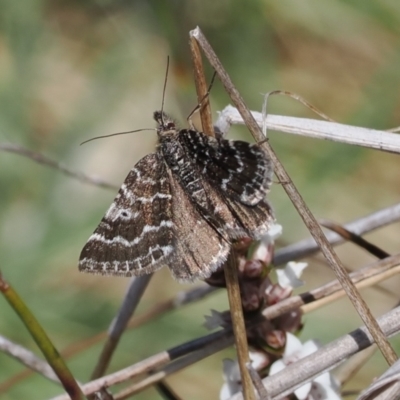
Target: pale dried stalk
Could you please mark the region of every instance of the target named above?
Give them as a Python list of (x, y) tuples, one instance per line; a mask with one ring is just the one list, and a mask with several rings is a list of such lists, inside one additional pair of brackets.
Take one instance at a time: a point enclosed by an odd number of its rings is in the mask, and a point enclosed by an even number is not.
[(320, 247), (328, 263), (332, 268), (350, 300), (360, 316), (372, 334), (379, 348), (390, 366), (398, 359), (395, 352), (380, 328), (377, 322), (363, 299), (352, 282), (333, 248), (327, 240), (321, 228), (307, 206), (268, 142), (263, 141), (265, 138), (250, 111), (246, 106), (240, 94), (234, 86), (230, 78), (208, 42), (198, 27), (190, 34), (196, 38), (210, 63), (216, 71), (228, 94), (240, 113), (248, 128), (257, 142), (263, 142), (263, 147), (269, 156), (275, 167), (275, 172), (282, 185), (311, 234)]
[[(371, 287), (378, 283), (387, 279), (400, 273), (400, 266), (396, 266), (386, 271), (379, 271), (378, 274), (370, 277), (369, 278), (365, 277), (355, 285), (359, 289), (367, 287)], [(304, 312), (310, 312), (323, 306), (339, 299), (345, 296), (345, 292), (342, 290), (340, 290), (329, 296), (326, 295), (319, 300), (307, 305), (303, 306), (302, 308)], [(353, 282), (356, 281), (352, 278)]]
[(13, 342), (6, 338), (0, 335), (0, 350), (6, 354), (14, 358), (29, 368), (45, 377), (50, 380), (56, 382), (60, 384), (58, 377), (48, 363), (38, 357), (33, 353), (22, 346), (18, 344)]
[[(306, 304), (314, 302), (327, 296), (330, 296), (341, 291), (343, 289), (337, 279), (320, 287), (299, 295), (288, 298), (265, 309), (263, 312), (264, 317), (271, 319), (275, 318), (293, 309), (304, 306)], [(396, 267), (396, 273), (399, 269), (400, 261), (400, 254), (398, 254), (375, 262), (354, 272), (349, 275), (355, 285), (366, 279), (370, 279), (375, 276), (379, 276), (384, 274), (391, 269)]]
[[(261, 127), (264, 120), (268, 129), (303, 136), (360, 146), (399, 154), (400, 152), (400, 135), (384, 131), (341, 124), (335, 122), (267, 114), (266, 120), (262, 113), (255, 111), (250, 111), (257, 124)], [(244, 118), (235, 107), (228, 105), (220, 113), (215, 125), (220, 126), (224, 132), (233, 124), (245, 124)]]

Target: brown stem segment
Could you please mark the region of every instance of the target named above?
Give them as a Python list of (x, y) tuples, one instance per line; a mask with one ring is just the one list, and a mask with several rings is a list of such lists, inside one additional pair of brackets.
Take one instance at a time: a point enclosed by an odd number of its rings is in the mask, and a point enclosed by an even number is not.
[(210, 103), (208, 97), (206, 97), (208, 89), (205, 77), (201, 54), (197, 41), (191, 36), (189, 42), (191, 51), (194, 70), (194, 75), (197, 95), (198, 103), (201, 103), (200, 114), (202, 125), (203, 132), (207, 135), (214, 136), (211, 109)]
[(236, 258), (234, 250), (232, 247), (228, 260), (224, 265), (224, 269), (231, 315), (233, 329), (239, 366), (241, 374), (243, 390), (243, 395), (245, 400), (255, 400), (255, 394), (251, 377), (247, 365), (250, 361), (249, 356), (247, 338), (240, 293)]
[[(239, 366), (241, 373), (244, 397), (247, 400), (255, 400), (255, 395), (251, 378), (246, 366), (249, 361), (249, 357), (246, 330), (244, 320), (241, 299), (236, 260), (233, 247), (228, 260), (224, 265), (225, 276), (231, 315)], [(193, 36), (190, 36), (190, 45), (191, 47), (198, 101), (205, 103), (201, 105), (200, 112), (204, 133), (214, 137), (214, 131), (211, 116), (211, 110), (208, 98), (205, 99), (208, 89), (206, 83), (200, 50), (197, 42)]]

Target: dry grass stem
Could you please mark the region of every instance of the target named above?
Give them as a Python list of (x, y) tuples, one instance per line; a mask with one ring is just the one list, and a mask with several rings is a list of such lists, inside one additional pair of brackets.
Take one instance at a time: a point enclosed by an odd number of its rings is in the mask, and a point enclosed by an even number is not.
[(345, 363), (335, 370), (335, 377), (341, 384), (343, 386), (359, 371), (363, 368), (368, 360), (375, 354), (377, 350), (376, 345), (373, 345), (368, 348), (356, 354), (352, 357)]
[[(360, 289), (368, 287), (371, 287), (400, 273), (400, 264), (388, 270), (383, 271), (379, 271), (374, 275), (370, 277), (363, 276), (356, 284), (356, 288)], [(309, 304), (303, 306), (302, 310), (306, 313), (310, 312), (345, 296), (345, 292), (343, 290), (339, 290), (334, 293), (327, 295), (319, 300)], [(354, 283), (357, 280), (352, 279)], [(350, 274), (351, 278), (353, 276)]]
[(372, 243), (366, 240), (362, 237), (354, 233), (340, 225), (328, 220), (320, 220), (320, 225), (330, 230), (335, 232), (344, 238), (346, 241), (355, 243), (357, 245), (363, 248), (371, 254), (378, 258), (382, 259), (390, 256), (390, 254), (380, 248)]
[(201, 54), (197, 41), (194, 38), (190, 37), (189, 43), (191, 52), (195, 84), (196, 88), (197, 98), (198, 104), (201, 104), (200, 113), (201, 120), (202, 124), (202, 129), (204, 133), (212, 137), (214, 134), (212, 119), (211, 107), (210, 102), (208, 97), (206, 97), (208, 90), (207, 83), (205, 77)]
[[(325, 120), (332, 122), (336, 122), (318, 109), (301, 96), (295, 93), (287, 91), (281, 90), (274, 90), (265, 94), (262, 109), (262, 115), (267, 116), (268, 104), (269, 97), (273, 95), (283, 95), (292, 98), (301, 103), (316, 114)], [(268, 122), (262, 117), (263, 121), (263, 133), (269, 127), (264, 125)]]
[(224, 269), (228, 295), (230, 310), (232, 321), (232, 326), (234, 334), (239, 366), (241, 375), (243, 391), (245, 400), (255, 400), (254, 390), (251, 378), (247, 366), (249, 362), (249, 355), (246, 330), (243, 313), (240, 291), (237, 266), (235, 253), (232, 247), (228, 260), (224, 265)]
[[(350, 231), (360, 235), (367, 233), (390, 224), (400, 221), (400, 202), (394, 205), (377, 211), (371, 214), (355, 220), (344, 225), (344, 227)], [(315, 254), (319, 251), (319, 247), (313, 238), (309, 238), (287, 246), (276, 251), (273, 263), (276, 265), (282, 265), (292, 260), (297, 260)], [(343, 238), (335, 233), (330, 231), (325, 234), (331, 244), (336, 245), (344, 242)]]
[[(233, 247), (232, 248), (228, 260), (224, 265), (225, 277), (233, 329), (241, 376), (244, 395), (246, 400), (255, 400), (252, 382), (248, 371), (246, 365), (249, 361), (249, 355), (246, 330), (243, 313), (236, 259)], [(194, 37), (190, 36), (190, 41), (195, 78), (198, 101), (201, 105), (200, 111), (204, 133), (214, 137), (214, 131), (212, 122), (209, 98), (205, 98), (208, 92), (200, 50), (197, 42)]]
[(32, 370), (32, 372), (36, 372), (49, 379), (59, 384), (60, 382), (53, 370), (48, 363), (43, 360), (39, 358), (33, 353), (29, 350), (20, 345), (9, 340), (3, 336), (0, 336), (0, 351), (4, 352)]
[[(331, 295), (342, 290), (342, 288), (338, 280), (334, 280), (320, 287), (299, 295), (293, 296), (267, 308), (263, 311), (263, 315), (268, 319), (272, 319), (295, 308), (300, 307)], [(387, 271), (395, 267), (398, 268), (400, 264), (400, 254), (397, 254), (386, 259), (377, 261), (361, 269), (350, 274), (351, 278), (355, 284), (362, 281), (364, 279), (382, 275)]]
[(265, 387), (264, 386), (262, 381), (257, 371), (253, 368), (251, 363), (247, 363), (247, 368), (248, 370), (254, 386), (257, 392), (259, 399), (265, 400), (269, 400), (270, 398)]
[(0, 151), (4, 151), (9, 152), (23, 156), (32, 160), (38, 163), (55, 169), (68, 176), (78, 180), (84, 183), (88, 183), (96, 186), (108, 189), (117, 190), (119, 189), (119, 187), (107, 182), (100, 178), (94, 176), (90, 176), (79, 171), (75, 171), (63, 165), (63, 164), (53, 160), (46, 156), (40, 153), (32, 151), (23, 147), (22, 146), (10, 143), (0, 143)]

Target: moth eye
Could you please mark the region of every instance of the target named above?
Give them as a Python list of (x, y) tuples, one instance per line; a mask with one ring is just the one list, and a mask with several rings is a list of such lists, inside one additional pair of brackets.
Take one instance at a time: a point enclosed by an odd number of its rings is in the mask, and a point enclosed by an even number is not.
[(175, 124), (172, 122), (168, 122), (166, 126), (168, 129), (174, 129), (175, 128)]

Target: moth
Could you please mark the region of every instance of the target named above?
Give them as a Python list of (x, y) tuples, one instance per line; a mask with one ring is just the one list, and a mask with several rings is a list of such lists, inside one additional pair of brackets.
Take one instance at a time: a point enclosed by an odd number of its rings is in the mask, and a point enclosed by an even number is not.
[(207, 278), (226, 261), (233, 241), (245, 237), (260, 239), (269, 229), (274, 220), (272, 209), (265, 197), (271, 185), (273, 168), (270, 160), (260, 146), (243, 141), (235, 141), (211, 137), (194, 129), (179, 129), (173, 119), (162, 111), (156, 111), (153, 116), (157, 124), (158, 145), (155, 152), (143, 157), (130, 171), (113, 202), (98, 226), (85, 245), (80, 256), (79, 269), (84, 272), (123, 276), (136, 276), (152, 273), (164, 266), (169, 268), (174, 278), (181, 282)]

